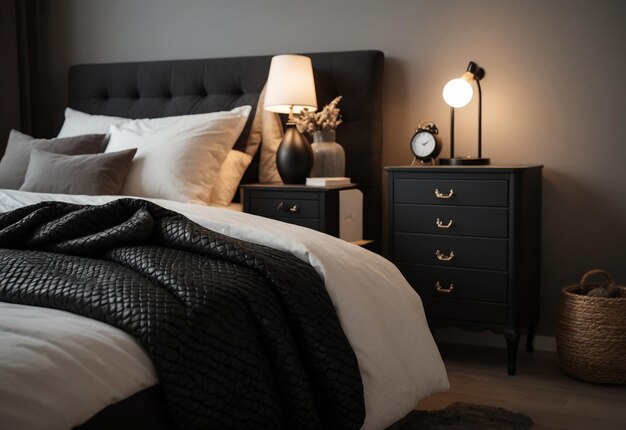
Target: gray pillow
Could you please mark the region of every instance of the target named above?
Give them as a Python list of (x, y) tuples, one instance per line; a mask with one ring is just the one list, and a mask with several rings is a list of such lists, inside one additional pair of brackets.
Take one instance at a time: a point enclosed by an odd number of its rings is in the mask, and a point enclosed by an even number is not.
[(94, 154), (100, 151), (104, 136), (103, 134), (93, 134), (63, 138), (45, 139), (36, 139), (15, 130), (11, 130), (4, 157), (0, 161), (0, 188), (11, 189), (19, 189), (23, 182), (29, 163), (32, 149), (38, 149), (60, 154), (72, 155), (83, 154)]
[(34, 192), (91, 195), (116, 195), (120, 192), (131, 166), (136, 149), (132, 149), (104, 154), (76, 155), (62, 155), (34, 149), (31, 154), (30, 161), (24, 183), (20, 188), (21, 191), (29, 191)]

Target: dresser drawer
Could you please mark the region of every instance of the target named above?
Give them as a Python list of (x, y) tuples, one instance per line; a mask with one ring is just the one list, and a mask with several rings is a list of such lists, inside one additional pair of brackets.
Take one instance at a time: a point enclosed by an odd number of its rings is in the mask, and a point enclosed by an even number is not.
[(453, 299), (500, 303), (507, 303), (507, 272), (451, 268), (441, 268), (408, 264), (399, 264), (398, 267), (415, 290), (423, 297), (447, 297)]
[[(429, 235), (423, 234), (395, 233), (394, 238), (394, 261), (401, 263), (410, 263), (432, 265), (440, 267), (455, 267), (500, 270), (507, 270), (508, 256), (508, 243), (507, 239), (475, 238)], [(439, 259), (436, 254), (436, 250), (440, 252)], [(448, 257), (449, 261), (442, 261)]]
[(493, 324), (504, 325), (507, 321), (507, 305), (490, 303), (475, 302), (460, 300), (452, 300), (445, 298), (424, 297), (423, 301), (425, 312), (428, 318), (440, 319), (452, 321), (468, 322), (486, 324)]
[(508, 238), (508, 208), (494, 208), (451, 206), (396, 204), (394, 208), (394, 231), (399, 232), (468, 236)]
[(504, 180), (472, 180), (450, 179), (394, 179), (394, 203), (435, 204), (440, 205), (483, 206), (508, 207), (508, 182)]
[(316, 200), (273, 198), (250, 198), (250, 213), (261, 216), (276, 219), (286, 220), (293, 219), (318, 219), (319, 215), (319, 202)]

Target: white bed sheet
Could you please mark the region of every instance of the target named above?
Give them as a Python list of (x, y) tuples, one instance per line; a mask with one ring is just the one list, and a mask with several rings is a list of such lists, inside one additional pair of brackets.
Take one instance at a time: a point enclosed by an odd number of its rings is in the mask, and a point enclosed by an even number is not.
[(124, 399), (157, 383), (157, 375), (152, 363), (139, 344), (128, 334), (104, 323), (58, 310), (11, 304), (0, 302), (0, 430), (26, 430), (69, 429), (83, 422), (108, 405)]
[[(227, 209), (162, 200), (151, 200), (160, 205), (175, 211), (212, 230), (234, 237), (289, 252), (312, 265), (324, 280), (345, 333), (357, 357), (364, 387), (366, 414), (364, 429), (383, 429), (409, 412), (420, 400), (449, 388), (446, 371), (427, 324), (420, 299), (395, 266), (382, 257), (357, 246), (309, 229)], [(0, 356), (0, 423), (7, 417), (15, 419), (13, 428), (67, 428), (82, 422), (106, 406), (157, 382), (153, 367), (141, 349), (130, 336), (113, 327), (78, 316), (58, 311), (23, 306), (2, 304), (0, 311), (0, 337), (3, 352)], [(121, 196), (76, 196), (30, 193), (0, 189), (0, 213), (49, 199), (82, 204), (102, 204)], [(42, 427), (34, 423), (34, 415), (25, 410), (23, 414), (16, 413), (6, 399), (19, 398), (22, 406), (32, 403), (39, 407), (36, 419)], [(72, 365), (69, 359), (50, 360), (51, 355), (64, 354), (76, 358), (91, 352), (93, 356)], [(20, 361), (25, 363), (22, 370), (26, 383), (18, 385), (12, 378)], [(133, 377), (108, 364), (114, 362), (122, 368), (128, 361)], [(61, 416), (62, 404), (71, 405), (73, 417)], [(84, 364), (83, 372), (89, 378), (76, 378), (75, 371)], [(75, 392), (80, 392), (83, 400), (77, 408)], [(22, 336), (22, 340), (7, 340), (13, 335)], [(17, 322), (21, 312), (28, 316)], [(39, 366), (47, 366), (47, 371), (39, 371)], [(16, 329), (16, 325), (27, 331), (22, 333)], [(29, 372), (37, 368), (36, 376)]]
[(227, 209), (239, 212), (243, 212), (243, 204), (241, 203), (231, 203), (225, 208)]

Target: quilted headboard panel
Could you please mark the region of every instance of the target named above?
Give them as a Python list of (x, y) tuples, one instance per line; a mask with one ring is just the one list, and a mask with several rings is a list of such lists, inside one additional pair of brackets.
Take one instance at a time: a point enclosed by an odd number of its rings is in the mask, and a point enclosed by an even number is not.
[[(133, 118), (161, 117), (229, 110), (238, 106), (255, 103), (267, 79), (271, 56), (244, 57), (127, 63), (76, 65), (69, 69), (69, 107), (88, 113)], [(341, 104), (343, 123), (337, 130), (337, 139), (346, 151), (346, 174), (359, 184), (364, 193), (364, 237), (374, 239), (380, 244), (382, 205), (382, 94), (383, 54), (377, 50), (304, 54), (312, 58), (319, 107), (323, 106), (339, 94), (344, 96)]]
[(249, 57), (203, 60), (186, 60), (132, 63), (78, 65), (70, 68), (69, 83), (69, 107), (89, 113), (134, 118), (149, 118), (193, 114), (229, 110), (235, 107), (250, 103), (261, 91), (267, 77), (268, 63), (267, 57)]

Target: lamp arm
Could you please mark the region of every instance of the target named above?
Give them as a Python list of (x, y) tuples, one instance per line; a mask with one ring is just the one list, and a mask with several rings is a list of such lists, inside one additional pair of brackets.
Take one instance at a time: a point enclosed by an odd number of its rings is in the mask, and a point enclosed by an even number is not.
[(475, 79), (478, 89), (478, 158), (482, 158), (482, 94), (481, 87), (479, 79)]
[(474, 61), (470, 61), (468, 65), (466, 73), (471, 73), (473, 80), (476, 82), (478, 90), (478, 159), (482, 158), (482, 94), (480, 82), (485, 76), (485, 70), (481, 67), (477, 65)]
[[(461, 78), (450, 81), (444, 88), (444, 99), (450, 106), (450, 159), (443, 158), (438, 161), (442, 165), (490, 165), (490, 158), (482, 158), (482, 90), (480, 82), (485, 77), (485, 70), (471, 60), (466, 71)], [(455, 100), (462, 100), (467, 104), (471, 98), (471, 82), (475, 80), (478, 90), (478, 157), (474, 158), (470, 156), (455, 158), (454, 153), (455, 146), (454, 142), (455, 126), (454, 128), (455, 117), (455, 109), (451, 106), (459, 103)], [(465, 83), (461, 82), (461, 86), (464, 92), (463, 96), (470, 96), (466, 102), (464, 97), (453, 97), (453, 90), (459, 89), (459, 85), (456, 85), (458, 80), (466, 81), (470, 85), (469, 92)]]
[(454, 144), (455, 118), (455, 108), (451, 106), (450, 109), (450, 128), (451, 126), (450, 133), (450, 158), (454, 158)]

